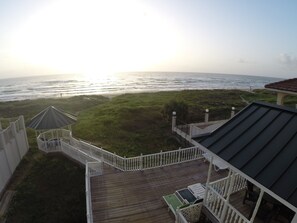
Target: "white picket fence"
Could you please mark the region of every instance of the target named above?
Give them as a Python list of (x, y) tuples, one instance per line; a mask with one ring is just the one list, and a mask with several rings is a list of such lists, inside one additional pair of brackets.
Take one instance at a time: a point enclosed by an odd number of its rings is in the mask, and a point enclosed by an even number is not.
[(21, 116), (15, 121), (10, 123), (9, 127), (4, 130), (0, 129), (0, 196), (9, 181), (16, 168), (25, 154), (26, 154), (29, 148), (27, 137), (24, 120), (23, 116)]

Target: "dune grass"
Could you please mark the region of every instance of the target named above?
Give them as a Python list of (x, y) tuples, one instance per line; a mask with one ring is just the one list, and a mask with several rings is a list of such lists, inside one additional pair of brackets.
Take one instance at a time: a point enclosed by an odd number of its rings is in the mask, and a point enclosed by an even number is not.
[[(130, 156), (158, 152), (162, 150), (177, 149), (180, 145), (175, 139), (171, 132), (171, 121), (166, 118), (163, 113), (164, 105), (172, 100), (183, 101), (189, 106), (188, 122), (201, 122), (204, 118), (204, 112), (206, 108), (210, 109), (210, 120), (226, 119), (230, 117), (231, 107), (236, 107), (236, 112), (247, 105), (246, 101), (250, 102), (260, 100), (275, 103), (276, 97), (274, 93), (263, 90), (258, 90), (253, 93), (236, 90), (198, 90), (196, 91), (185, 91), (127, 94), (121, 95), (110, 99), (99, 96), (80, 96), (69, 98), (51, 99), (0, 103), (0, 117), (7, 117), (23, 115), (27, 121), (39, 112), (49, 105), (54, 105), (68, 112), (78, 115), (78, 122), (73, 127), (73, 136), (91, 142), (123, 156)], [(84, 167), (77, 164), (58, 154), (46, 155), (37, 150), (34, 131), (28, 129), (28, 137), (30, 144), (30, 150), (24, 158), (15, 173), (9, 188), (17, 191), (9, 210), (7, 222), (85, 222)], [(297, 97), (289, 97), (287, 101), (289, 106), (295, 106)]]

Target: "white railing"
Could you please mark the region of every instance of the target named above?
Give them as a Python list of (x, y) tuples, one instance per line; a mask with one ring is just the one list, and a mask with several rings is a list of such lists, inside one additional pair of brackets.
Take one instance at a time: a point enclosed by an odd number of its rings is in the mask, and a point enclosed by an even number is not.
[(175, 150), (171, 151), (161, 152), (153, 154), (143, 155), (135, 157), (128, 158), (119, 156), (119, 155), (110, 152), (86, 142), (73, 138), (70, 131), (61, 129), (62, 130), (55, 130), (42, 133), (37, 137), (37, 141), (39, 149), (46, 152), (55, 152), (59, 151), (65, 153), (71, 157), (79, 161), (89, 161), (100, 160), (105, 163), (118, 169), (124, 171), (134, 171), (154, 168), (167, 166), (199, 159), (203, 158), (203, 151), (196, 147), (192, 147)]
[(199, 204), (194, 204), (183, 208), (181, 209), (177, 209), (176, 216), (176, 223), (183, 223), (194, 222), (198, 222), (200, 217), (201, 210), (203, 205), (202, 203), (197, 203)]
[[(204, 201), (205, 206), (220, 222), (225, 223), (249, 223), (249, 220), (244, 216), (229, 203), (225, 198), (229, 189), (230, 181), (231, 177), (227, 177), (220, 180), (213, 182), (209, 184), (207, 196)], [(235, 193), (245, 188), (246, 182), (245, 184), (245, 179), (238, 174), (236, 174), (234, 180), (233, 186), (231, 190), (231, 194)]]
[(99, 159), (103, 162), (123, 171), (132, 171), (148, 169), (167, 166), (175, 164), (194, 160), (198, 159), (203, 158), (202, 154), (203, 152), (197, 147), (192, 147), (170, 151), (163, 152), (152, 154), (138, 156), (129, 158), (123, 157), (107, 151), (103, 149), (82, 141), (79, 141), (78, 145), (81, 150), (86, 151), (90, 155)]
[[(229, 189), (230, 183), (231, 178), (227, 176), (227, 177), (220, 179), (212, 182), (208, 185), (218, 192), (221, 196), (226, 197)], [(231, 190), (231, 194), (235, 193), (242, 190), (246, 188), (246, 179), (237, 173), (236, 173), (234, 177), (234, 181), (233, 186)]]
[(212, 132), (221, 126), (229, 120), (221, 120), (219, 121), (214, 121), (206, 123), (204, 123), (190, 124), (190, 129), (189, 133), (191, 137), (196, 137), (200, 135)]
[(86, 164), (87, 162), (100, 161), (100, 160), (93, 157), (86, 153), (67, 143), (62, 140), (61, 141), (61, 151), (65, 154), (69, 156), (71, 158), (83, 164)]
[(86, 191), (86, 205), (87, 219), (87, 223), (93, 223), (92, 207), (91, 192), (90, 178), (93, 176), (101, 175), (102, 173), (102, 162), (87, 162), (86, 165), (85, 179)]
[(221, 120), (217, 121), (213, 121), (200, 123), (196, 123), (181, 125), (173, 126), (171, 130), (181, 137), (185, 139), (189, 142), (193, 144), (193, 139), (191, 138), (197, 137), (204, 134), (209, 133), (213, 131), (228, 121), (229, 120)]
[(61, 151), (61, 139), (68, 140), (71, 138), (71, 131), (63, 129), (58, 129), (60, 130), (52, 130), (41, 133), (37, 138), (37, 140), (38, 148), (43, 151), (47, 153), (52, 152), (56, 152)]

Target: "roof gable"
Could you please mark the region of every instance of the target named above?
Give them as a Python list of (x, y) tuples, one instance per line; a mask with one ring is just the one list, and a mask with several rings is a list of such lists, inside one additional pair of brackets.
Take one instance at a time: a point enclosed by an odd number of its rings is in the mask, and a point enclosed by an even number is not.
[(76, 118), (68, 113), (62, 111), (58, 109), (53, 106), (49, 106), (34, 117), (33, 117), (28, 125), (29, 128), (32, 128), (37, 130), (58, 129), (75, 123), (76, 122)]
[(293, 205), (297, 208), (297, 180), (296, 176), (297, 168), (297, 110), (280, 106), (263, 103), (252, 103), (239, 113), (232, 119), (219, 128), (206, 138), (202, 139), (199, 143), (229, 163), (236, 168), (252, 178), (262, 185)]

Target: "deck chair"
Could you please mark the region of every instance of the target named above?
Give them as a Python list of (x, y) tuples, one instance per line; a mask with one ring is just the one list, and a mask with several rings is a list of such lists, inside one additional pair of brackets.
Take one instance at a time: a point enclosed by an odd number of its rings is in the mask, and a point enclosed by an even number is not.
[[(224, 164), (223, 162), (216, 158), (213, 158), (213, 163), (215, 171), (219, 171), (221, 170), (228, 169), (228, 165)], [(205, 161), (206, 159), (209, 163), (211, 159), (211, 154), (207, 153), (203, 153), (202, 155), (205, 159)]]

